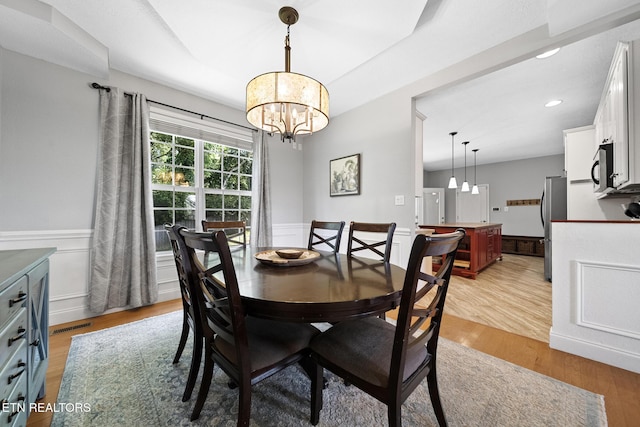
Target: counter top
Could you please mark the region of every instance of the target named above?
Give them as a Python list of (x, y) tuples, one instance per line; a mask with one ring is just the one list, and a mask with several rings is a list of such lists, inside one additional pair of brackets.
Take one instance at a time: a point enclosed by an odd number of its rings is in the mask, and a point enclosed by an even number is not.
[(490, 227), (501, 226), (501, 224), (493, 223), (467, 223), (462, 222), (458, 223), (447, 223), (431, 225), (419, 225), (418, 228), (428, 228), (445, 227), (454, 228), (452, 227), (459, 228), (479, 228)]
[(36, 249), (4, 250), (0, 252), (0, 290), (6, 284), (13, 282), (20, 276), (24, 274), (30, 269), (55, 252), (57, 248), (38, 248)]
[(551, 223), (585, 223), (606, 224), (640, 224), (640, 220), (634, 220), (628, 219), (630, 220), (552, 220)]

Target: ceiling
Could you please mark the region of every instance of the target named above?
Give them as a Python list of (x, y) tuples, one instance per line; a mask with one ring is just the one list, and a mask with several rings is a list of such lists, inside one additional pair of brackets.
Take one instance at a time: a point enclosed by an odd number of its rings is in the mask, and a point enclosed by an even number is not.
[[(284, 69), (284, 38), (287, 28), (276, 15), (281, 5), (296, 7), (301, 19), (291, 27), (292, 71), (308, 75), (326, 84), (331, 96), (331, 118), (475, 56), (524, 33), (547, 25), (550, 36), (573, 26), (593, 21), (615, 10), (640, 4), (633, 0), (571, 0), (410, 0), (399, 1), (377, 0), (277, 0), (9, 0), (0, 0), (0, 47), (90, 74), (87, 78), (108, 84), (110, 70), (117, 70), (244, 110), (245, 84), (258, 74)], [(456, 131), (456, 166), (461, 166), (464, 156), (463, 141), (469, 141), (468, 150), (478, 147), (478, 164), (563, 153), (561, 130), (592, 123), (616, 41), (640, 38), (640, 24), (632, 22), (619, 28), (564, 47), (557, 55), (545, 60), (531, 59), (456, 86), (431, 91), (418, 99), (416, 108), (425, 115), (425, 169), (440, 170), (451, 167), (451, 131)], [(560, 106), (548, 110), (542, 106), (552, 97), (565, 100)]]

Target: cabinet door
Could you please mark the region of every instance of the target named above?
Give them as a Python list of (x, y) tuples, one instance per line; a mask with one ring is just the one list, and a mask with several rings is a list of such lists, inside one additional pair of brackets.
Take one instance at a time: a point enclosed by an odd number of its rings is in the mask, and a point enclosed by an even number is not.
[(33, 402), (44, 395), (45, 377), (48, 364), (48, 320), (49, 262), (48, 258), (28, 273), (29, 287), (29, 334), (28, 363), (29, 381), (28, 386), (29, 402)]
[(489, 257), (488, 250), (488, 234), (486, 229), (480, 229), (476, 231), (477, 247), (477, 258), (478, 264), (475, 268), (480, 269), (485, 266), (488, 262)]
[(629, 167), (628, 160), (629, 146), (628, 138), (627, 97), (628, 84), (627, 81), (627, 49), (621, 49), (618, 56), (616, 56), (613, 68), (609, 87), (610, 93), (609, 105), (611, 120), (610, 124), (611, 130), (611, 140), (614, 145), (614, 174), (613, 183), (615, 187), (623, 184), (627, 182), (629, 178)]

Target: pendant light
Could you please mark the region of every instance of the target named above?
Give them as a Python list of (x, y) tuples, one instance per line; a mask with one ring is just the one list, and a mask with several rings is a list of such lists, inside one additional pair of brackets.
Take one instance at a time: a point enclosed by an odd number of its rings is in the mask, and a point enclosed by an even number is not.
[(448, 188), (451, 189), (457, 188), (457, 183), (456, 179), (454, 175), (454, 136), (458, 133), (456, 132), (450, 132), (450, 133), (452, 140), (452, 149), (451, 164), (452, 162), (451, 171), (451, 177), (449, 181)]
[(290, 71), (290, 26), (296, 23), (299, 17), (298, 13), (293, 7), (285, 6), (280, 9), (279, 14), (280, 19), (287, 27), (287, 34), (285, 38), (285, 72), (271, 72), (259, 75), (249, 82), (246, 89), (246, 116), (249, 123), (264, 131), (281, 133), (282, 142), (287, 139), (295, 141), (296, 135), (304, 135), (319, 131), (329, 124), (329, 94), (324, 85), (310, 77)]
[(466, 141), (461, 144), (463, 144), (465, 148), (464, 161), (464, 181), (461, 187), (461, 191), (464, 192), (469, 192), (470, 190), (466, 175), (467, 170), (466, 155), (467, 150), (467, 146), (469, 143), (469, 141)]
[(478, 149), (477, 148), (472, 150), (474, 154), (474, 184), (472, 188), (471, 194), (478, 195), (479, 193), (479, 189), (477, 183), (476, 163), (476, 158)]

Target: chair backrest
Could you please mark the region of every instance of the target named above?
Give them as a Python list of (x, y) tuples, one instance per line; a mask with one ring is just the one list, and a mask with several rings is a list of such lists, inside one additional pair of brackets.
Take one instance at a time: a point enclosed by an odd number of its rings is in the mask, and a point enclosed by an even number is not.
[(183, 305), (183, 308), (193, 322), (191, 326), (195, 328), (198, 317), (198, 308), (193, 296), (193, 291), (196, 283), (192, 279), (188, 273), (186, 265), (190, 262), (188, 256), (185, 243), (180, 231), (187, 228), (177, 225), (165, 224), (165, 229), (168, 233), (175, 261)]
[[(465, 234), (462, 228), (452, 233), (416, 236), (410, 253), (397, 320), (392, 354), (389, 386), (412, 391), (427, 374), (435, 362), (440, 326), (448, 287), (458, 246)], [(442, 256), (442, 265), (436, 273), (430, 275), (420, 270), (424, 257)], [(431, 357), (412, 357), (408, 355), (416, 351), (424, 350), (424, 346)], [(405, 364), (417, 361), (421, 363), (417, 366), (405, 366)]]
[(247, 245), (246, 232), (246, 221), (214, 221), (202, 220), (202, 228), (204, 232), (212, 232), (220, 230), (224, 231), (227, 238), (229, 246), (233, 246), (240, 245), (245, 246)]
[[(355, 252), (362, 251), (370, 251), (382, 258), (382, 261), (389, 262), (391, 253), (393, 235), (396, 227), (396, 223), (372, 223), (350, 222), (349, 237), (347, 255), (351, 257)], [(385, 236), (384, 240), (369, 243), (364, 241), (361, 233), (383, 233)]]
[(345, 225), (345, 221), (335, 222), (329, 222), (313, 220), (311, 224), (307, 249), (321, 249), (327, 246), (335, 253), (339, 252), (342, 234)]
[[(181, 234), (184, 238), (190, 262), (187, 269), (190, 274), (198, 279), (195, 296), (200, 312), (200, 321), (204, 338), (211, 342), (215, 337), (217, 345), (211, 346), (217, 363), (234, 381), (240, 381), (241, 376), (247, 377), (251, 373), (245, 315), (240, 295), (237, 278), (226, 236), (222, 230), (212, 233), (197, 232), (182, 230)], [(201, 251), (218, 253), (215, 265), (205, 267), (201, 261), (196, 251)]]

